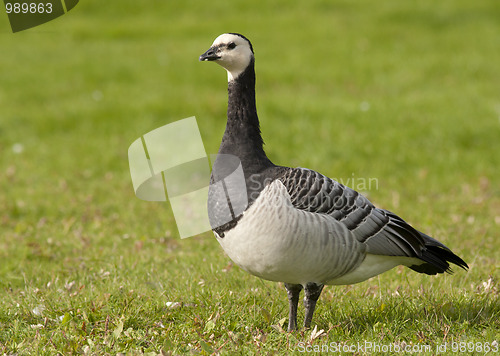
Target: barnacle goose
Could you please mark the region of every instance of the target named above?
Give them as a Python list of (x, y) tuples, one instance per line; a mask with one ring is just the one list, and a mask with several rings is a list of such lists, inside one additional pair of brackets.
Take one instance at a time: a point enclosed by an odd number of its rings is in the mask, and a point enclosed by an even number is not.
[[(222, 155), (232, 155), (239, 158), (246, 182), (246, 191), (235, 192), (247, 195), (248, 205), (243, 212), (224, 224), (212, 224), (212, 228), (219, 243), (230, 258), (243, 269), (254, 275), (267, 280), (283, 282), (287, 291), (289, 303), (289, 331), (296, 329), (299, 294), (304, 288), (305, 328), (310, 326), (316, 303), (325, 285), (338, 285), (358, 283), (403, 264), (415, 271), (431, 275), (446, 272), (451, 273), (450, 261), (466, 270), (469, 266), (442, 243), (415, 229), (394, 213), (376, 207), (366, 198), (357, 192), (313, 170), (278, 166), (271, 162), (264, 151), (255, 102), (255, 86), (254, 53), (252, 45), (245, 36), (235, 33), (226, 33), (217, 37), (210, 48), (199, 57), (199, 61), (214, 61), (226, 69), (228, 76), (228, 97), (227, 124), (212, 172), (212, 183), (222, 179), (228, 173), (223, 164), (218, 164)], [(208, 201), (209, 215), (216, 216), (224, 210), (228, 203), (220, 194), (216, 194), (210, 184)]]

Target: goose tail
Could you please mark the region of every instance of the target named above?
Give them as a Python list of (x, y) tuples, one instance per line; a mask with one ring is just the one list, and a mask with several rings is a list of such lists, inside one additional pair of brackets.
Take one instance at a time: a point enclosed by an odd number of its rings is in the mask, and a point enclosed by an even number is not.
[(408, 267), (417, 272), (432, 275), (445, 272), (450, 274), (454, 273), (449, 263), (455, 264), (467, 271), (469, 267), (465, 261), (454, 253), (447, 247), (443, 244), (429, 236), (420, 232), (420, 234), (424, 241), (425, 245), (421, 255), (418, 257), (426, 263), (410, 266)]

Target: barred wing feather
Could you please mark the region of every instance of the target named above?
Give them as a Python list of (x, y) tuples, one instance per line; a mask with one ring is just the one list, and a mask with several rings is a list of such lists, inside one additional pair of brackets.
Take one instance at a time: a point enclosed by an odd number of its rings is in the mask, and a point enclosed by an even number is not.
[(298, 209), (320, 214), (327, 214), (346, 226), (358, 241), (365, 244), (367, 253), (377, 255), (418, 257), (426, 263), (409, 267), (420, 272), (431, 274), (441, 273), (445, 271), (450, 271), (448, 260), (466, 269), (466, 263), (453, 253), (443, 244), (415, 229), (398, 216), (387, 210), (377, 208), (365, 197), (354, 190), (339, 183), (315, 171), (302, 168), (290, 168), (279, 178), (285, 186), (291, 198), (292, 204)]

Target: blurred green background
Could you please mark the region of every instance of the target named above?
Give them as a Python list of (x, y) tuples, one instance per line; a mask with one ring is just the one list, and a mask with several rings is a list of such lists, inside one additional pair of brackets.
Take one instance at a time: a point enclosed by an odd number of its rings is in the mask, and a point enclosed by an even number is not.
[[(234, 267), (226, 276), (219, 273), (229, 262), (210, 233), (180, 241), (169, 205), (140, 201), (134, 195), (129, 173), (127, 148), (136, 138), (162, 125), (196, 115), (207, 153), (216, 153), (224, 130), (227, 95), (225, 70), (213, 64), (199, 63), (198, 58), (221, 32), (240, 32), (252, 40), (256, 57), (258, 109), (268, 156), (277, 164), (312, 168), (357, 188), (358, 179), (377, 178), (377, 189), (363, 191), (377, 205), (393, 211), (446, 244), (469, 263), (472, 271), (434, 279), (472, 302), (477, 285), (498, 276), (500, 209), (500, 5), (497, 1), (319, 1), (176, 1), (86, 0), (65, 15), (45, 25), (13, 34), (6, 15), (0, 15), (0, 335), (0, 349), (4, 352), (67, 352), (174, 349), (180, 352), (195, 349), (205, 353), (221, 348), (256, 347), (252, 338), (234, 346), (224, 331), (234, 330), (219, 320), (210, 331), (222, 336), (218, 344), (206, 331), (206, 322), (213, 319), (214, 297), (225, 308), (238, 303), (242, 305), (265, 303), (271, 293), (270, 318), (260, 313), (234, 318), (272, 334), (271, 325), (287, 315), (285, 292), (274, 284), (259, 281)], [(477, 320), (477, 329), (457, 323), (456, 338), (467, 327), (478, 335), (486, 329), (498, 336), (499, 325), (491, 322), (499, 307), (483, 300), (490, 316)], [(114, 344), (106, 341), (112, 331), (121, 329), (157, 331), (155, 342), (146, 335), (125, 338), (119, 331)], [(325, 300), (314, 319), (324, 330), (339, 317), (319, 316), (331, 308)], [(277, 336), (260, 345), (267, 351), (294, 350)], [(177, 300), (199, 306), (193, 310), (165, 310), (165, 302)], [(240, 297), (211, 295), (229, 289), (240, 292)], [(392, 287), (395, 270), (378, 279)], [(417, 285), (426, 278), (408, 271), (408, 278)], [(259, 296), (245, 294), (254, 284), (263, 290)], [(360, 296), (370, 283), (357, 286)], [(443, 338), (439, 333), (425, 341)], [(360, 332), (359, 337), (374, 337)]]

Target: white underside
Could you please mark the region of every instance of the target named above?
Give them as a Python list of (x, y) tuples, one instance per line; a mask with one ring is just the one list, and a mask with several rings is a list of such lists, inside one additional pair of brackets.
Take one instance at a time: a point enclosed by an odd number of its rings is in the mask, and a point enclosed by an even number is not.
[(342, 285), (359, 283), (389, 270), (399, 265), (404, 265), (408, 266), (417, 265), (424, 263), (420, 260), (421, 259), (397, 256), (387, 256), (381, 255), (367, 254), (361, 265), (360, 265), (352, 271), (343, 276), (334, 279), (324, 284), (335, 285)]
[(360, 282), (391, 269), (400, 264), (409, 266), (422, 263), (420, 259), (404, 257), (367, 254), (365, 245), (359, 242), (346, 227), (331, 216), (307, 212), (294, 208), (285, 187), (278, 179), (265, 188), (239, 221), (237, 225), (221, 238), (216, 234), (217, 239), (228, 256), (242, 268), (252, 274), (264, 279), (304, 285), (310, 282), (325, 284), (351, 284)]

